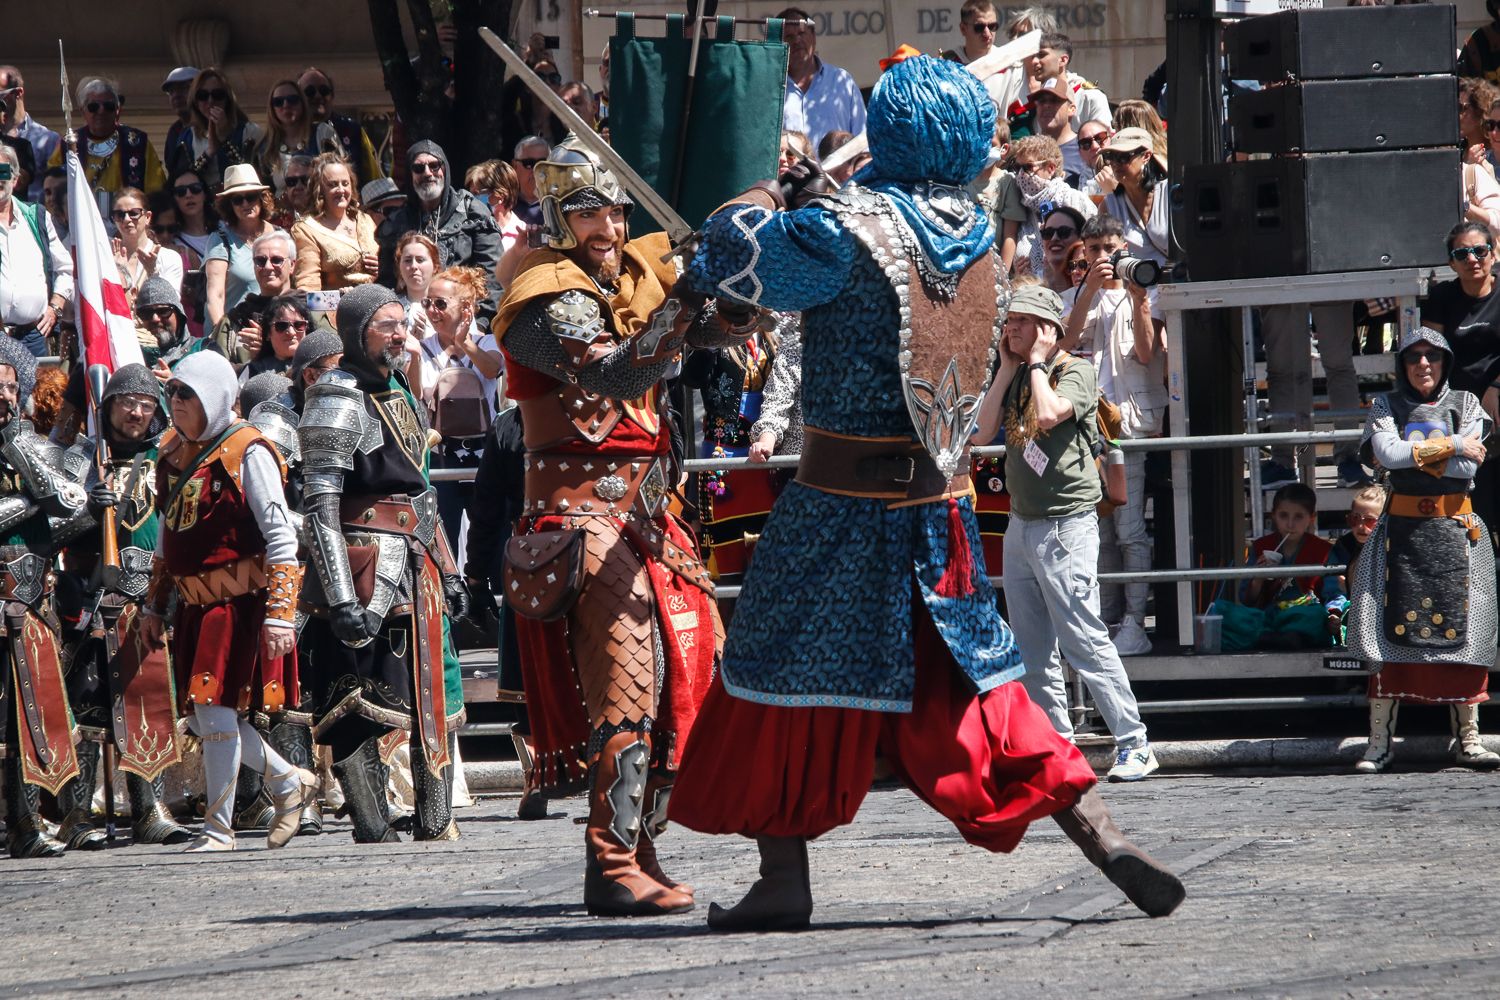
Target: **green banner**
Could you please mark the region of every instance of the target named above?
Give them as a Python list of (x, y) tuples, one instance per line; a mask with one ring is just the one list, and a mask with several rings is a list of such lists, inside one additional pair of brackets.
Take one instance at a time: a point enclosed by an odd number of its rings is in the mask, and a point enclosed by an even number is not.
[[(637, 37), (633, 14), (620, 13), (610, 45), (609, 129), (612, 146), (693, 226), (699, 226), (713, 209), (758, 181), (775, 179), (779, 154), (787, 70), (787, 46), (781, 41), (782, 21), (770, 19), (765, 41), (735, 41), (733, 17), (718, 17), (713, 33), (705, 32), (701, 40), (689, 124), (684, 131), (691, 39), (683, 37), (684, 16), (668, 15), (665, 38)], [(631, 214), (632, 237), (663, 229), (639, 206)], [(685, 151), (679, 178), (679, 151)], [(674, 200), (674, 184), (681, 187)]]

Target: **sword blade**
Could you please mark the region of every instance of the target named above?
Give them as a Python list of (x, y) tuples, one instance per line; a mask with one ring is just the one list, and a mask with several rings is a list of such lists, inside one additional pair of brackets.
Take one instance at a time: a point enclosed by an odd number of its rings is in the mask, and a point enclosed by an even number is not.
[(71, 117), (72, 106), (71, 101), (69, 80), (64, 59), (63, 42), (58, 39), (61, 86), (61, 103), (65, 126), (65, 134), (71, 134), (72, 130)]
[(592, 153), (615, 174), (620, 185), (664, 227), (671, 242), (677, 246), (693, 235), (694, 229), (614, 150), (567, 105), (525, 62), (521, 57), (487, 27), (480, 27), (478, 31), (481, 38), (564, 125)]

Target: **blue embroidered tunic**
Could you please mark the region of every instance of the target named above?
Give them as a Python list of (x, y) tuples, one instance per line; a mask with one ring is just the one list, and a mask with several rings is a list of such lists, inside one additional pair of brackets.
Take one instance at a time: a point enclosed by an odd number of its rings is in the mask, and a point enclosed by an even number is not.
[[(793, 482), (775, 503), (737, 603), (722, 664), (725, 687), (736, 696), (764, 703), (793, 706), (832, 706), (909, 712), (915, 684), (912, 598), (917, 592), (962, 672), (980, 693), (1020, 676), (1024, 670), (1012, 634), (996, 608), (993, 589), (986, 582), (979, 532), (969, 497), (958, 500), (966, 542), (977, 570), (974, 590), (962, 597), (939, 597), (935, 589), (949, 561), (948, 501), (891, 509), (884, 500), (833, 495)], [(897, 295), (889, 277), (831, 204), (817, 203), (795, 211), (777, 212), (737, 203), (709, 218), (689, 274), (696, 288), (708, 294), (743, 299), (771, 309), (804, 313), (802, 405), (806, 424), (837, 434), (864, 437), (915, 435), (905, 402), (898, 363), (900, 324)], [(905, 235), (926, 251), (924, 266), (953, 275), (992, 248), (993, 232), (977, 208), (967, 231), (956, 237), (922, 225), (908, 185), (886, 185), (867, 177), (907, 226)]]

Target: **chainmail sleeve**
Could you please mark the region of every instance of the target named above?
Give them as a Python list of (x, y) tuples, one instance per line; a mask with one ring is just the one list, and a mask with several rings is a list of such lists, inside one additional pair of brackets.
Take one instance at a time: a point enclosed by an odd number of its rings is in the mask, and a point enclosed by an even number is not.
[(640, 364), (638, 341), (652, 330), (617, 344), (604, 327), (595, 300), (580, 294), (568, 303), (573, 306), (575, 315), (566, 322), (558, 317), (558, 303), (575, 293), (566, 293), (551, 301), (533, 300), (514, 318), (504, 337), (505, 349), (519, 364), (576, 384), (586, 391), (619, 400), (638, 399), (663, 378), (676, 360), (676, 351), (663, 351), (656, 358)]

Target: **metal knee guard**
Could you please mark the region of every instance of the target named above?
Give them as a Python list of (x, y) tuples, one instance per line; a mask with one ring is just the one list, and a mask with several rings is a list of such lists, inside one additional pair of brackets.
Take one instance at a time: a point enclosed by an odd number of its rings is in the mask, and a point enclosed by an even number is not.
[(457, 840), (460, 834), (452, 813), (452, 796), (453, 766), (451, 762), (454, 757), (457, 737), (456, 732), (449, 730), (448, 739), (450, 764), (442, 769), (440, 775), (434, 775), (428, 765), (425, 750), (420, 739), (414, 736), (411, 745), (413, 781), (415, 793), (414, 833), (417, 840)]

